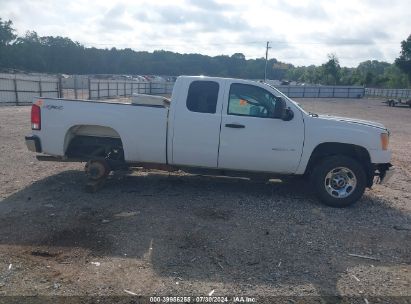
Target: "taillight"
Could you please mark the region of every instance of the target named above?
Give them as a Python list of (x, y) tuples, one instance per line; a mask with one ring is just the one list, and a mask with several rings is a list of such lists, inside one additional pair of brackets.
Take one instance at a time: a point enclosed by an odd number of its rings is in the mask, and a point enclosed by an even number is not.
[(33, 104), (31, 110), (31, 122), (32, 130), (40, 130), (41, 128), (41, 108), (37, 105)]

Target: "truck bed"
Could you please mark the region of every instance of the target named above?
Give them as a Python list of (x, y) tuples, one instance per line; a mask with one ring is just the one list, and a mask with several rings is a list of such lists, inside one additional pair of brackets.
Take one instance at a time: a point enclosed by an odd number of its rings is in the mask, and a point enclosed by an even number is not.
[(100, 101), (86, 100), (76, 100), (45, 98), (41, 98), (35, 102), (41, 107), (42, 129), (32, 133), (40, 138), (43, 153), (56, 156), (64, 156), (71, 141), (77, 135), (121, 138), (125, 153), (124, 157), (126, 161), (164, 163), (166, 162), (166, 141), (168, 108), (162, 105), (133, 103), (131, 99), (120, 99)]

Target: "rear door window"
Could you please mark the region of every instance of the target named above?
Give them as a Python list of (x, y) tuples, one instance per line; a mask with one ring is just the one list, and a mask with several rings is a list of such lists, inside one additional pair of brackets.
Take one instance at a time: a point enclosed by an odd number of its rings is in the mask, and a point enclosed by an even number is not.
[(213, 114), (216, 113), (216, 107), (218, 98), (219, 86), (218, 82), (210, 81), (193, 81), (189, 87), (186, 105), (188, 109), (193, 112), (204, 113), (209, 113)]

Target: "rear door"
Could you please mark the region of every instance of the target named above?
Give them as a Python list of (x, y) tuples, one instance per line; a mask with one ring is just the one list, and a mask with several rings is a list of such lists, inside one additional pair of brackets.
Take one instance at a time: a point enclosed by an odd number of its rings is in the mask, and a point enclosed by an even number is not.
[(173, 122), (172, 155), (172, 163), (178, 165), (183, 165), (214, 168), (217, 168), (219, 139), (221, 120), (222, 103), (224, 90), (224, 80), (214, 80), (197, 78), (189, 84), (188, 89), (185, 93), (180, 96), (175, 110)]
[(221, 133), (219, 155), (219, 168), (253, 171), (284, 173), (294, 173), (299, 163), (304, 139), (304, 124), (301, 114), (298, 110), (293, 109), (295, 116), (291, 121), (283, 121), (280, 117), (278, 99), (268, 88), (247, 83), (234, 82), (227, 85), (225, 98), (226, 102), (222, 114)]

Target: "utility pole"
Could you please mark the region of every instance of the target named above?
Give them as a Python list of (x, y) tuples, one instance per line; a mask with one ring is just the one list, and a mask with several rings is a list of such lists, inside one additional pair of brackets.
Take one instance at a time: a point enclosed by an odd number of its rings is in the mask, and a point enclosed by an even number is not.
[(267, 41), (266, 44), (266, 52), (265, 63), (265, 67), (264, 82), (266, 82), (267, 78), (267, 72), (268, 56), (268, 50), (272, 47), (269, 47), (269, 41)]

